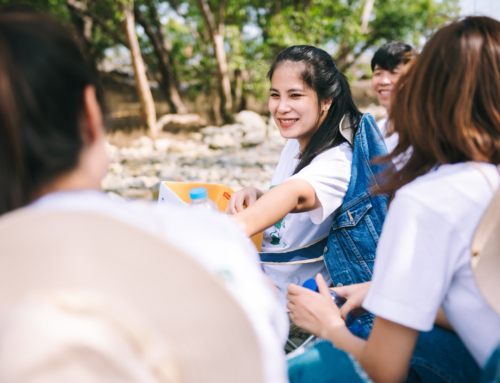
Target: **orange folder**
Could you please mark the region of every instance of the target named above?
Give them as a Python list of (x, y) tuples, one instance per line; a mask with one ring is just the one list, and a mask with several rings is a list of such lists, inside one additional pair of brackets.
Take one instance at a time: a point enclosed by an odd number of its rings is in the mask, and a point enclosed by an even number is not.
[[(189, 191), (194, 188), (201, 187), (205, 187), (207, 190), (208, 196), (218, 207), (220, 211), (225, 212), (232, 194), (234, 191), (226, 185), (220, 184), (197, 183), (162, 181), (160, 185), (159, 195), (158, 199), (159, 203), (167, 201), (174, 203), (184, 204), (189, 204), (191, 200), (190, 201)], [(257, 249), (257, 252), (261, 250), (263, 236), (263, 232), (261, 232), (251, 237), (252, 241)]]

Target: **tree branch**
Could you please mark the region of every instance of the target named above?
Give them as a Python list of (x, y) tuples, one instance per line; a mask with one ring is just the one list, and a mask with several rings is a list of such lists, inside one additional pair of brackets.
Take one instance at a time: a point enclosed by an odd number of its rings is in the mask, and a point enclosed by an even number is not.
[(223, 36), (224, 34), (224, 22), (225, 12), (226, 0), (219, 0), (218, 19), (218, 34)]
[(75, 0), (67, 0), (67, 4), (71, 7), (79, 12), (92, 18), (95, 22), (104, 32), (108, 34), (118, 43), (123, 45), (128, 48), (130, 48), (128, 42), (115, 31), (108, 26), (104, 20), (100, 19), (97, 15), (92, 12), (88, 10), (85, 4)]
[(198, 3), (203, 16), (206, 22), (209, 33), (213, 42), (215, 41), (216, 29), (216, 28), (212, 13), (207, 2), (204, 0), (198, 0)]
[(369, 32), (368, 27), (369, 20), (373, 9), (375, 0), (366, 0), (361, 19), (361, 26), (362, 32), (363, 34), (367, 34)]

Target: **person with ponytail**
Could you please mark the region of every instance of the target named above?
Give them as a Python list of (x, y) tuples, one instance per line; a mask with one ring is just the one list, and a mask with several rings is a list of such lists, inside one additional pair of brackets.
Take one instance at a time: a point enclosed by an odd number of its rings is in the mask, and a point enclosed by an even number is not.
[[(354, 282), (362, 282), (370, 280), (376, 241), (372, 238), (380, 233), (385, 214), (387, 199), (376, 197), (370, 201), (371, 193), (369, 189), (376, 180), (372, 175), (379, 172), (381, 167), (367, 168), (370, 159), (387, 153), (382, 137), (371, 115), (363, 115), (354, 104), (347, 78), (337, 68), (332, 58), (327, 52), (312, 46), (291, 46), (279, 54), (268, 72), (270, 83), (269, 109), (282, 136), (288, 139), (282, 152), (271, 182), (271, 189), (265, 193), (253, 187), (248, 187), (233, 194), (227, 210), (252, 235), (264, 230), (261, 258), (264, 270), (278, 289), (284, 309), (286, 304), (286, 288), (291, 283), (300, 284), (320, 273), (328, 283), (345, 283), (343, 279), (335, 280), (342, 275), (361, 274)], [(354, 228), (356, 235), (354, 246), (360, 249), (359, 259), (343, 263), (337, 254), (329, 254), (329, 235), (335, 218), (340, 216), (341, 221), (350, 213), (340, 207), (347, 203), (355, 204), (358, 209), (351, 212), (357, 220), (361, 209), (371, 217), (373, 223), (370, 228), (363, 223), (358, 226), (349, 221), (348, 227)], [(365, 147), (363, 153), (355, 149), (356, 145)], [(353, 158), (353, 149), (360, 154)], [(374, 207), (368, 213), (367, 206)]]

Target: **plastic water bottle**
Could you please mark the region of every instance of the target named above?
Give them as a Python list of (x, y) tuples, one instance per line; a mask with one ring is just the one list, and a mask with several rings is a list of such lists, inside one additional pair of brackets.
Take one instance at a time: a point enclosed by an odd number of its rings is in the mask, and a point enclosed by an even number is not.
[(189, 193), (191, 200), (189, 207), (193, 208), (210, 210), (215, 212), (219, 212), (217, 205), (211, 200), (208, 197), (207, 189), (204, 187), (200, 187), (191, 189)]
[[(353, 310), (349, 313), (345, 321), (346, 325), (353, 334), (361, 337), (365, 339), (368, 337), (369, 331), (365, 327), (359, 318), (359, 317), (364, 314), (368, 312), (361, 307)], [(341, 297), (333, 290), (329, 289), (332, 299), (339, 308), (346, 302), (345, 298)], [(303, 287), (304, 287), (319, 293), (319, 290), (315, 279), (309, 279), (303, 283)]]

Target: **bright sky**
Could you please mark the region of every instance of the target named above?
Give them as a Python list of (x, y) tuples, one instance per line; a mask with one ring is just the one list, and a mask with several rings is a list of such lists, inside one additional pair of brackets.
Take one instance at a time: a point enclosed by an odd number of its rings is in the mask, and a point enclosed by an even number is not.
[(462, 16), (476, 15), (481, 16), (488, 16), (496, 19), (500, 21), (500, 0), (460, 0), (461, 12)]

